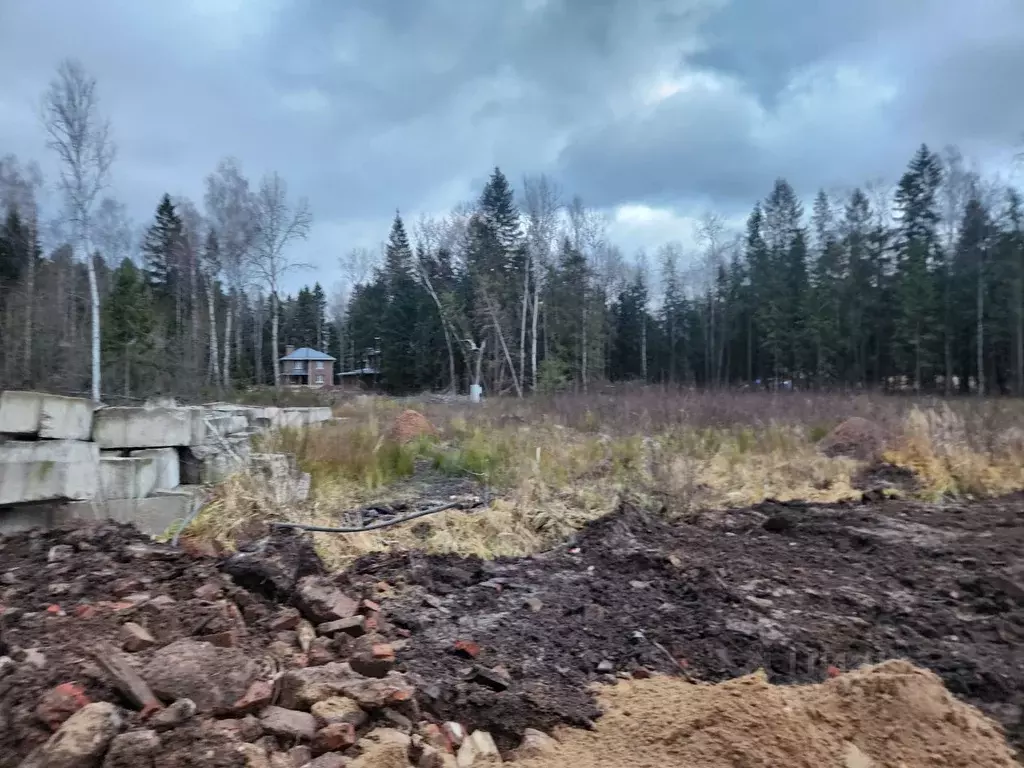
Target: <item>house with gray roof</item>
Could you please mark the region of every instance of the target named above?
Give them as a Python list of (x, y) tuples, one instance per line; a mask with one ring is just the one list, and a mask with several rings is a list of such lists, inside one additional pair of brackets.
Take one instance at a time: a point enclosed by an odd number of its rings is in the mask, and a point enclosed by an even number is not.
[(334, 377), (333, 368), (336, 359), (322, 352), (309, 348), (301, 348), (297, 349), (289, 345), (286, 349), (286, 354), (280, 358), (281, 385), (292, 386), (319, 387), (333, 384)]

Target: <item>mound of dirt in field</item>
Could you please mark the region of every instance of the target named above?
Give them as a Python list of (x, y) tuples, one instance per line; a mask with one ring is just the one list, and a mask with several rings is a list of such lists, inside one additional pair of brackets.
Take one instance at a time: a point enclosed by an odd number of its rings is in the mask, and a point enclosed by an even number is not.
[(387, 434), (389, 439), (403, 445), (417, 438), (425, 436), (437, 436), (437, 430), (424, 415), (415, 410), (407, 409), (398, 415), (393, 422)]
[(1007, 768), (1016, 764), (997, 727), (971, 707), (954, 700), (935, 675), (904, 662), (892, 661), (843, 675), (822, 684), (794, 687), (772, 686), (761, 673), (716, 685), (694, 685), (678, 679), (660, 678), (624, 683), (606, 689), (598, 696), (605, 713), (593, 731), (559, 729), (559, 744), (548, 754), (518, 763), (525, 768), (617, 768), (628, 765), (634, 768), (752, 768), (763, 766), (805, 766), (809, 768), (922, 768), (926, 766), (973, 766), (977, 768)]
[(819, 449), (825, 456), (833, 458), (842, 456), (863, 461), (871, 461), (879, 459), (886, 445), (887, 436), (884, 430), (876, 423), (860, 417), (851, 417), (837, 426), (817, 444)]

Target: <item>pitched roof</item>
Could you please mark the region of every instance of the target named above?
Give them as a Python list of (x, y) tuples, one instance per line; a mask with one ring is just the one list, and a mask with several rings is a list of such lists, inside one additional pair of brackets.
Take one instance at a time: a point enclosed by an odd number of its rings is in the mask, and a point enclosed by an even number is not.
[(324, 361), (335, 361), (335, 358), (322, 352), (309, 348), (300, 348), (288, 355), (281, 357), (280, 360), (285, 361), (301, 361), (305, 360)]

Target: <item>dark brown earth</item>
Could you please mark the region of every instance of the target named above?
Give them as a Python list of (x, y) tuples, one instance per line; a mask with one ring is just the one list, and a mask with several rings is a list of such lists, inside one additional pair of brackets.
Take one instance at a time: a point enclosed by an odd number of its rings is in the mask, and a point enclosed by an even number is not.
[[(773, 682), (823, 681), (833, 667), (843, 670), (891, 658), (906, 658), (939, 674), (951, 692), (1000, 721), (1018, 747), (1024, 740), (1024, 660), (1019, 649), (1024, 636), (1024, 496), (983, 503), (935, 505), (897, 501), (827, 506), (766, 502), (751, 509), (707, 515), (691, 524), (674, 525), (629, 505), (584, 530), (575, 540), (534, 558), (491, 562), (407, 553), (366, 557), (354, 566), (355, 573), (411, 587), (386, 604), (390, 620), (413, 631), (398, 661), (423, 680), (422, 704), (442, 716), (490, 730), (503, 748), (515, 742), (524, 726), (547, 728), (559, 722), (583, 724), (598, 714), (585, 684), (614, 674), (681, 671), (713, 682), (765, 668)], [(505, 667), (513, 684), (500, 693), (468, 681), (474, 664)], [(482, 648), (475, 662), (454, 651), (457, 640), (475, 641)]]
[[(1024, 495), (989, 502), (934, 505), (892, 500), (831, 506), (768, 502), (749, 509), (705, 514), (682, 525), (628, 503), (546, 554), (496, 562), (398, 552), (364, 558), (329, 582), (354, 600), (373, 599), (365, 614), (379, 622), (380, 642), (393, 641), (398, 666), (416, 686), (419, 708), (406, 701), (385, 719), (376, 711), (356, 734), (404, 717), (487, 729), (506, 752), (518, 745), (524, 729), (587, 724), (599, 715), (588, 684), (657, 672), (721, 681), (764, 667), (774, 682), (820, 681), (836, 671), (891, 658), (904, 658), (938, 673), (953, 693), (1001, 721), (1015, 746), (1024, 745), (1024, 660), (1019, 649), (1024, 635)], [(150, 631), (155, 646), (131, 654), (132, 665), (143, 671), (154, 652), (182, 638), (226, 642), (260, 667), (260, 680), (272, 680), (274, 672), (354, 658), (356, 643), (334, 641), (308, 653), (299, 653), (297, 632), (271, 626), (284, 605), (295, 603), (309, 618), (324, 606), (304, 604), (295, 582), (322, 571), (308, 538), (288, 533), (257, 541), (230, 558), (198, 557), (150, 542), (130, 527), (108, 524), (0, 538), (0, 656), (12, 656), (15, 666), (0, 669), (0, 768), (12, 767), (51, 735), (36, 707), (60, 683), (77, 682), (91, 700), (116, 703), (128, 712), (128, 729), (142, 727), (140, 713), (115, 690), (92, 656), (101, 642), (120, 645), (126, 621)], [(258, 729), (244, 737), (220, 728), (236, 713), (201, 716), (163, 734), (155, 768), (244, 765), (236, 742), (254, 740), (271, 753), (293, 746)]]

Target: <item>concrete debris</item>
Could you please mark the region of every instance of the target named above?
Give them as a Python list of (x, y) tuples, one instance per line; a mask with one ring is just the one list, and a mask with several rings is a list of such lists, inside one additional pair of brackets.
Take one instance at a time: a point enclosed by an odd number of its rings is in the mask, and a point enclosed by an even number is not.
[(68, 719), (53, 736), (21, 763), (21, 768), (90, 768), (99, 764), (110, 743), (122, 728), (123, 721), (115, 706), (105, 702), (97, 702), (82, 708)]
[(233, 648), (220, 648), (210, 643), (185, 638), (157, 650), (141, 674), (160, 698), (169, 700), (187, 698), (193, 701), (200, 712), (228, 711), (243, 695), (256, 678), (257, 668), (253, 661), (241, 650)]
[(475, 768), (476, 766), (498, 764), (502, 763), (502, 758), (492, 737), (488, 732), (476, 730), (468, 736), (459, 749), (457, 757), (457, 768)]
[(317, 729), (316, 718), (307, 712), (296, 711), (276, 706), (268, 706), (260, 714), (260, 722), (266, 732), (276, 736), (294, 741), (311, 741), (316, 733)]

